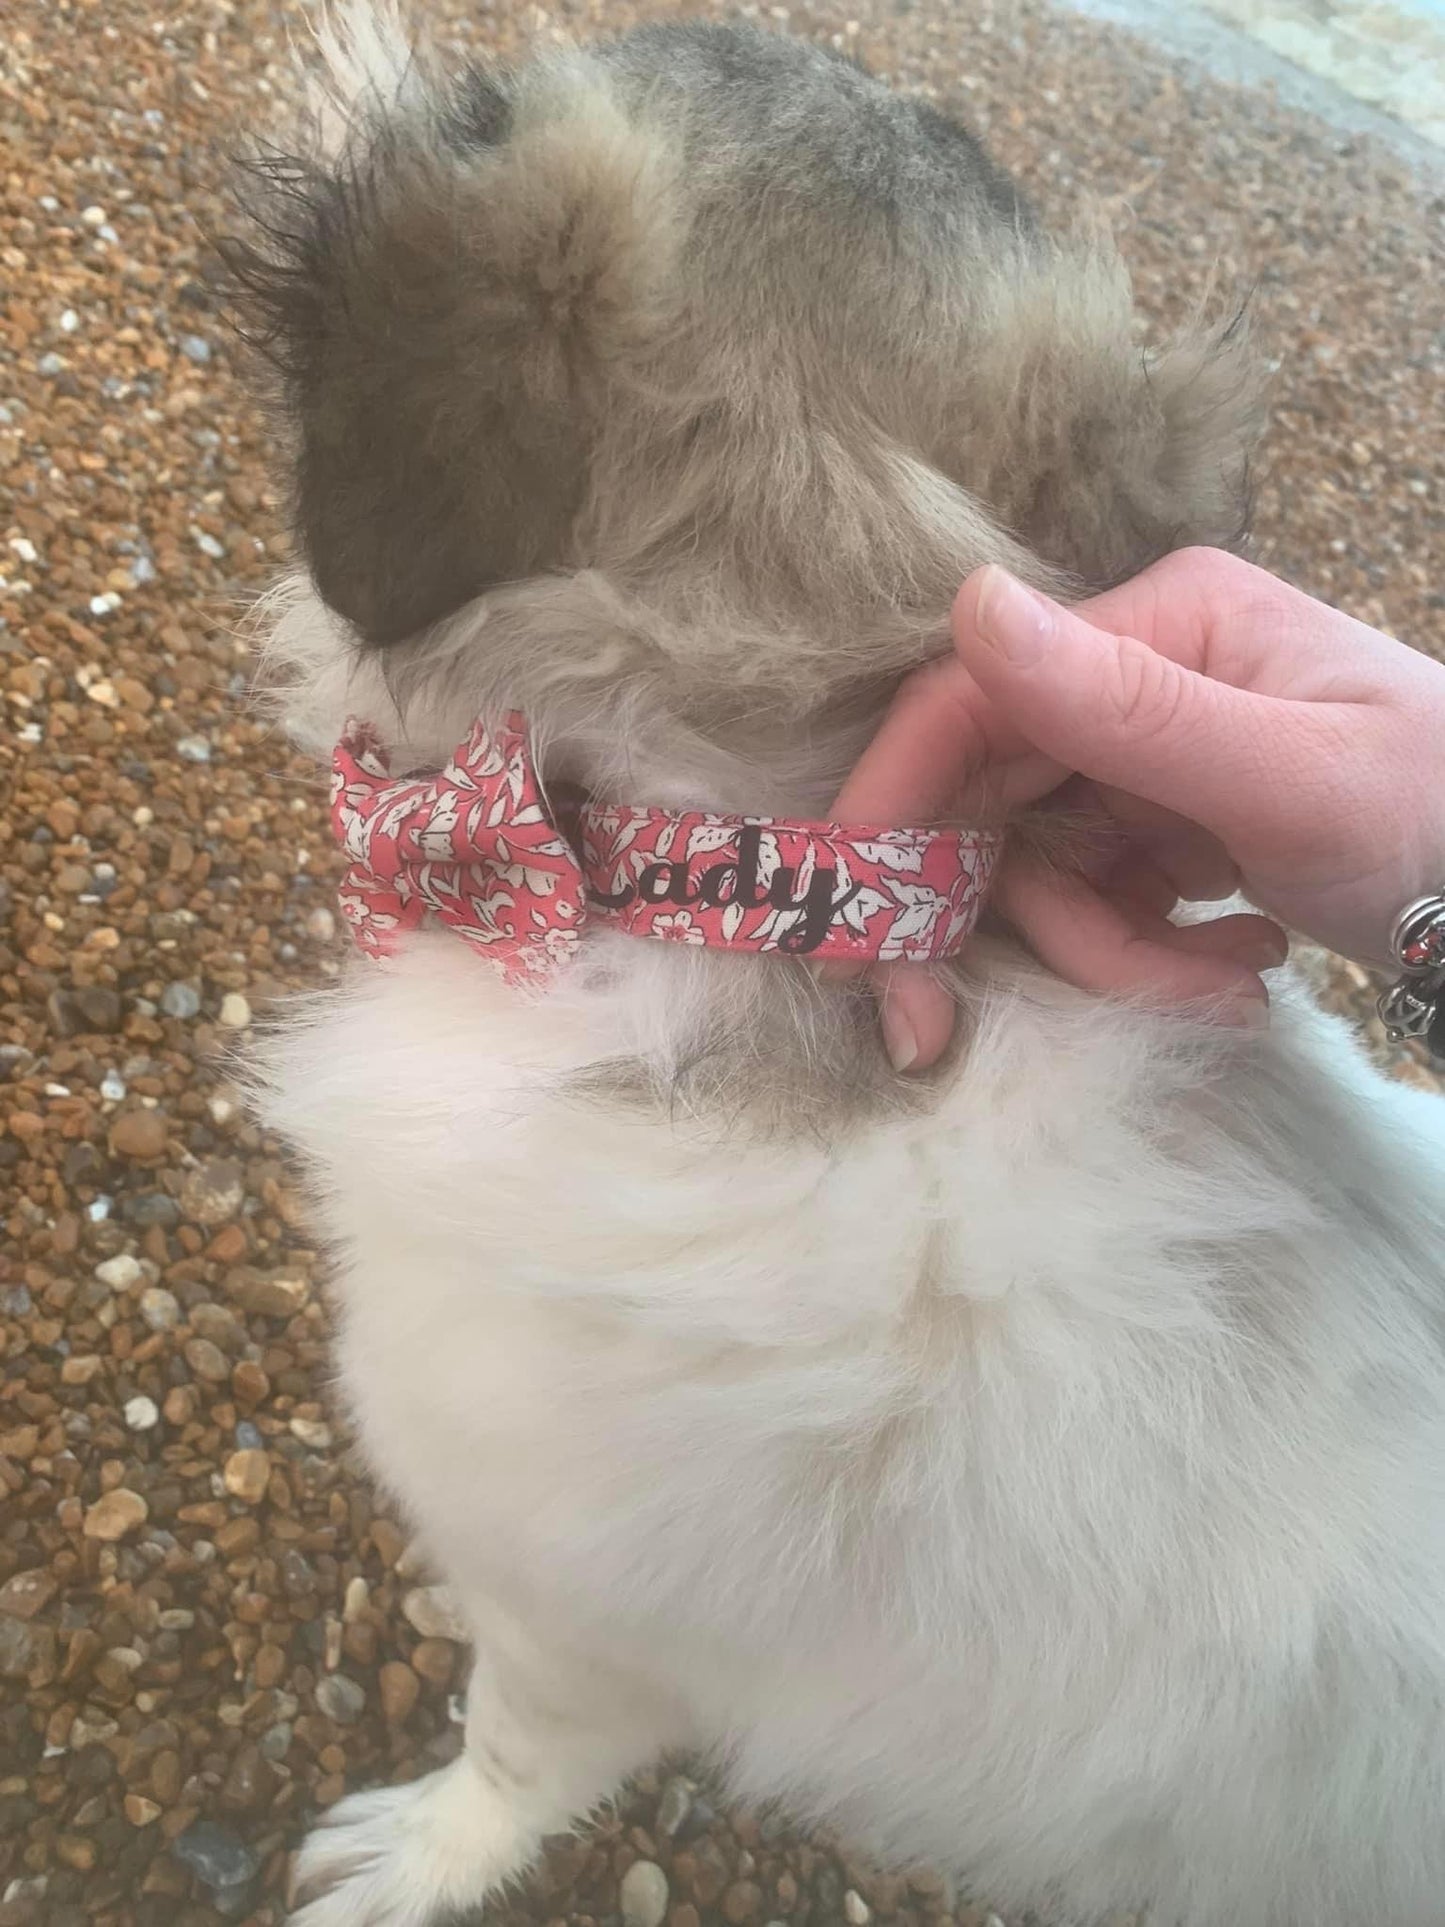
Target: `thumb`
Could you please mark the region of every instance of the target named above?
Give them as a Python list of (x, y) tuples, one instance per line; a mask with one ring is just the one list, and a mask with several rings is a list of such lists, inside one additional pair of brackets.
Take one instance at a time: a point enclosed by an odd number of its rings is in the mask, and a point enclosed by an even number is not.
[(954, 646), (970, 674), (1015, 727), (1046, 755), (1095, 781), (1127, 791), (1202, 824), (1227, 843), (1261, 829), (1261, 810), (1278, 791), (1297, 705), (1220, 683), (1136, 639), (1103, 631), (992, 565), (968, 578), (954, 606)]

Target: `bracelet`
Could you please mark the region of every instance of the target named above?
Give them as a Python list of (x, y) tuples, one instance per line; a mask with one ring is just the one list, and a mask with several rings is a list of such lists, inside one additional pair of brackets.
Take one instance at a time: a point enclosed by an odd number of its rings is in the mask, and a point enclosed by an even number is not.
[(1421, 1038), (1432, 1055), (1445, 1059), (1445, 888), (1441, 893), (1423, 896), (1407, 904), (1396, 919), (1391, 932), (1391, 950), (1403, 972), (1398, 982), (1378, 999), (1377, 1010), (1392, 1043), (1409, 1038)]

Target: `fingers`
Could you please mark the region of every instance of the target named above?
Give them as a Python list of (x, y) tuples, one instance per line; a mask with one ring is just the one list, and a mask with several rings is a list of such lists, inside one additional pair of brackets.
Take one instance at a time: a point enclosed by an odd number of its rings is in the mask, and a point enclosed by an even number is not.
[(906, 679), (834, 804), (833, 820), (844, 823), (918, 825), (964, 814), (991, 817), (1048, 793), (1065, 773), (1038, 752), (992, 707), (957, 658), (951, 656), (926, 665)]
[(1004, 864), (996, 888), (996, 904), (1046, 966), (1074, 986), (1101, 995), (1142, 998), (1157, 1003), (1214, 1001), (1229, 1021), (1263, 1023), (1268, 996), (1257, 972), (1281, 960), (1282, 932), (1271, 947), (1268, 934), (1278, 930), (1264, 918), (1222, 918), (1217, 925), (1173, 926), (1150, 912), (1108, 900), (1083, 878), (1065, 876), (1024, 859)]
[(1132, 637), (1105, 632), (990, 566), (968, 579), (955, 605), (955, 641), (960, 657), (979, 686), (1021, 733), (1057, 762), (1201, 823), (1230, 848), (1259, 831), (1261, 814), (1287, 807), (1291, 763), (1312, 766), (1316, 745), (1307, 705), (1245, 692), (1188, 669)]
[[(836, 822), (905, 825), (973, 815), (983, 820), (1045, 795), (1065, 773), (1035, 750), (990, 707), (956, 657), (925, 665), (903, 683), (884, 720), (835, 801), (831, 815)], [(887, 965), (869, 973), (879, 1003), (882, 1032), (890, 1059), (898, 1071), (922, 1071), (935, 1063), (947, 1047), (956, 1020), (952, 996), (925, 969)], [(828, 975), (853, 974), (847, 967), (831, 966)]]
[(1141, 638), (1156, 652), (1197, 673), (1261, 693), (1283, 694), (1295, 683), (1299, 667), (1313, 668), (1321, 651), (1321, 606), (1261, 568), (1218, 550), (1191, 548), (1168, 554), (1132, 579), (1076, 605), (1076, 613), (1096, 628), (1112, 634)]
[(1139, 851), (1129, 851), (1109, 871), (1103, 885), (1106, 894), (1144, 914), (1167, 920), (1179, 900), (1180, 892), (1170, 875), (1150, 857)]
[[(1285, 935), (1265, 918), (1245, 915), (1180, 927), (1168, 920), (1178, 901), (1213, 901), (1235, 893), (1240, 873), (1228, 847), (1253, 830), (1288, 773), (1289, 743), (1299, 743), (1304, 705), (1195, 672), (1219, 667), (1221, 600), (1259, 604), (1291, 594), (1265, 574), (1226, 557), (1175, 557), (1087, 606), (1088, 620), (1026, 590), (998, 568), (981, 570), (964, 585), (955, 607), (955, 658), (928, 665), (907, 680), (834, 805), (834, 820), (893, 824), (997, 815), (1047, 794), (1075, 770), (1087, 777), (1127, 845), (1102, 877), (1065, 877), (1025, 858), (1009, 859), (999, 876), (996, 901), (1046, 965), (1071, 984), (1100, 994), (1214, 1004), (1233, 1021), (1262, 1021), (1268, 1000), (1258, 973), (1283, 960)], [(871, 972), (890, 1058), (901, 1071), (926, 1069), (945, 1050), (955, 1021), (951, 996), (926, 970), (892, 967)]]
[(1095, 802), (1112, 821), (1127, 831), (1131, 851), (1147, 854), (1174, 885), (1176, 898), (1191, 902), (1221, 901), (1240, 890), (1240, 871), (1219, 839), (1181, 816), (1118, 789), (1094, 785)]
[(883, 1038), (892, 1065), (898, 1072), (923, 1071), (938, 1061), (950, 1041), (956, 1019), (955, 1003), (949, 991), (925, 969), (914, 965), (883, 965), (870, 973), (870, 982), (878, 998)]
[(1223, 959), (1255, 973), (1279, 967), (1288, 958), (1288, 936), (1273, 919), (1253, 913), (1239, 913), (1194, 924), (1176, 925), (1164, 922), (1163, 927), (1151, 932), (1146, 925), (1138, 926), (1138, 933), (1181, 953)]
[[(1060, 878), (1056, 872), (1016, 860), (1004, 865), (997, 892), (998, 906), (1044, 963), (1073, 986), (1099, 994), (1141, 997), (1157, 1003), (1214, 1001), (1223, 1021), (1255, 1026), (1267, 1021), (1268, 998), (1258, 973), (1282, 964), (1289, 950), (1286, 934), (1267, 917), (1243, 913), (1192, 925), (1173, 926), (1166, 918), (1176, 899), (1172, 884), (1144, 858), (1131, 871), (1132, 890), (1119, 893), (1113, 877), (1107, 898), (1081, 878)], [(868, 977), (878, 999), (883, 1038), (892, 1065), (900, 1073), (920, 1073), (935, 1064), (949, 1045), (957, 1015), (950, 991), (924, 968), (900, 964), (875, 968)]]
[[(1082, 879), (1061, 879), (1055, 872), (1016, 860), (1005, 866), (997, 892), (999, 907), (1046, 965), (1075, 987), (1101, 994), (1160, 1002), (1215, 1003), (1220, 1020), (1254, 1027), (1267, 1021), (1268, 998), (1258, 973), (1282, 964), (1289, 950), (1286, 934), (1267, 917), (1243, 913), (1192, 925), (1174, 926), (1156, 905), (1174, 895), (1167, 880), (1158, 875), (1147, 893), (1154, 901), (1107, 899)], [(949, 1044), (957, 1016), (950, 991), (924, 968), (901, 964), (877, 967), (868, 976), (879, 1002), (884, 1045), (896, 1071), (917, 1074), (935, 1065)]]

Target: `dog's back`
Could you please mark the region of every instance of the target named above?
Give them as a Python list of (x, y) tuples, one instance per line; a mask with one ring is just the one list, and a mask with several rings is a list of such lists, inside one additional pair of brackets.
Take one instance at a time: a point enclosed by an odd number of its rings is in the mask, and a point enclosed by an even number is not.
[[(360, 975), (274, 1049), (267, 1111), (312, 1160), (341, 1262), (343, 1376), (367, 1446), (448, 1569), (480, 1638), (464, 1760), (421, 1786), (348, 1804), (302, 1857), (308, 1923), (418, 1923), (506, 1878), (550, 1830), (664, 1745), (717, 1744), (747, 1792), (786, 1795), (896, 1852), (954, 1860), (1009, 1902), (1156, 1907), (1160, 1927), (1340, 1927), (1368, 1906), (1384, 1927), (1439, 1919), (1445, 1358), (1429, 1283), (1444, 1228), (1410, 1137), (1445, 1132), (1426, 1100), (1373, 1083), (1328, 1025), (1283, 993), (1273, 1037), (1242, 1038), (1102, 1005), (1050, 983), (1002, 937), (981, 940), (958, 973), (968, 1048), (933, 1084), (897, 1080), (877, 1047), (868, 999), (792, 964), (598, 936), (544, 999), (519, 1002), (445, 934), (423, 932), (387, 972)], [(819, 814), (904, 670), (940, 648), (960, 576), (994, 559), (1037, 581), (1094, 586), (1238, 526), (1255, 391), (1238, 337), (1197, 338), (1145, 363), (1120, 269), (1096, 242), (1051, 242), (966, 134), (829, 56), (744, 29), (676, 27), (499, 74), (437, 80), (383, 34), (340, 41), (313, 149), (267, 171), (263, 239), (231, 253), (281, 370), (306, 573), (279, 600), (276, 637), (295, 732), (328, 751), (347, 710), (370, 711), (405, 766), (445, 757), (479, 712), (523, 708), (546, 776), (630, 802)]]

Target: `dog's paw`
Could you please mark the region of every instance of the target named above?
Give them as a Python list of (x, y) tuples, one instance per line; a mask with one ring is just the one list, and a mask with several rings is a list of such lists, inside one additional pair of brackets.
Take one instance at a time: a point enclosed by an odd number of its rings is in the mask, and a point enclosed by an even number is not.
[(445, 1768), (411, 1784), (355, 1794), (338, 1803), (305, 1839), (293, 1866), (290, 1895), (292, 1927), (429, 1927), (459, 1911), (478, 1905), (492, 1889), (521, 1869), (531, 1845), (465, 1756)]

